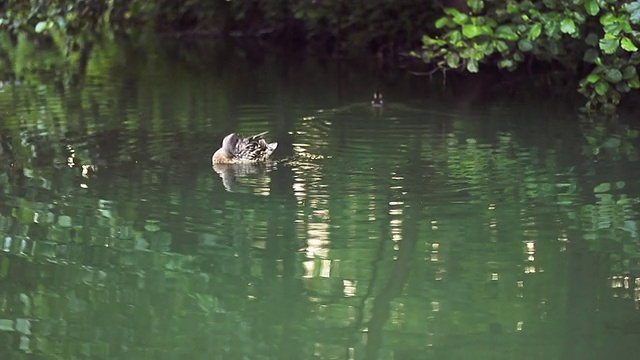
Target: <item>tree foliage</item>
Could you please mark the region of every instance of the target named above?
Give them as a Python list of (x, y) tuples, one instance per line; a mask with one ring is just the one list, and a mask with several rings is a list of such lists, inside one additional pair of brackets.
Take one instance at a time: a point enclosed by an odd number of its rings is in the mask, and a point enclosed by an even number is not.
[(386, 47), (393, 51), (399, 49), (406, 50), (418, 46), (424, 25), (437, 16), (438, 5), (418, 0), (404, 0), (373, 2), (364, 1), (330, 0), (315, 1), (301, 0), (280, 1), (268, 0), (231, 1), (223, 0), (190, 0), (178, 2), (170, 0), (133, 1), (115, 0), (111, 1), (87, 0), (70, 3), (60, 0), (7, 0), (0, 8), (0, 27), (13, 33), (49, 33), (58, 31), (72, 37), (87, 31), (101, 31), (110, 30), (127, 31), (139, 27), (159, 32), (218, 35), (270, 37), (291, 43), (304, 44), (315, 42), (331, 52), (374, 47), (376, 51)]
[(485, 2), (481, 0), (467, 0), (469, 12), (451, 8), (445, 9), (445, 15), (434, 23), (441, 33), (437, 36), (424, 35), (422, 52), (415, 53), (427, 62), (436, 64), (442, 69), (464, 69), (472, 73), (478, 72), (481, 64), (491, 64), (501, 69), (514, 70), (525, 63), (533, 61), (546, 61), (560, 64), (571, 73), (578, 71), (583, 77), (579, 84), (579, 90), (587, 99), (585, 108), (589, 110), (612, 110), (620, 101), (622, 95), (640, 87), (640, 81), (635, 67), (640, 63), (637, 52), (640, 42), (639, 31), (640, 17), (640, 1), (586, 0), (550, 0), (517, 2), (507, 1)]

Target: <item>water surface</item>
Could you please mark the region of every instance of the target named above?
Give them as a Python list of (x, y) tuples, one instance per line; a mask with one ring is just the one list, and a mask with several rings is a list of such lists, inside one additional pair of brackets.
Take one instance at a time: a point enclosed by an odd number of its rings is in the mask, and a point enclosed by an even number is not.
[[(43, 76), (6, 83), (0, 94), (2, 167), (0, 178), (0, 335), (2, 359), (572, 359), (635, 358), (640, 330), (636, 274), (640, 271), (637, 204), (640, 193), (636, 124), (628, 124), (625, 115), (617, 122), (602, 123), (582, 118), (573, 108), (543, 96), (529, 100), (482, 96), (482, 89), (470, 91), (397, 73), (381, 75), (361, 66), (276, 55), (261, 57), (236, 49), (183, 58), (162, 47), (107, 45), (96, 47), (79, 81), (61, 84)], [(253, 168), (213, 170), (209, 158), (230, 131), (248, 135), (265, 131), (279, 146), (273, 163)], [(368, 102), (376, 89), (386, 94), (383, 110), (372, 109)]]

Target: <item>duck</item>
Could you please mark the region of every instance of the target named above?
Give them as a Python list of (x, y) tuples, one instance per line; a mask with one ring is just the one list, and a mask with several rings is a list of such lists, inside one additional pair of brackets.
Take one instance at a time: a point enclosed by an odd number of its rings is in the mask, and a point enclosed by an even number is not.
[(278, 142), (267, 143), (263, 136), (268, 132), (261, 133), (247, 137), (242, 137), (236, 133), (232, 133), (228, 135), (223, 139), (221, 148), (216, 151), (212, 157), (212, 164), (227, 164), (250, 163), (266, 162), (278, 146)]
[(380, 91), (377, 91), (373, 93), (373, 99), (371, 102), (372, 107), (382, 107), (383, 105), (382, 95)]

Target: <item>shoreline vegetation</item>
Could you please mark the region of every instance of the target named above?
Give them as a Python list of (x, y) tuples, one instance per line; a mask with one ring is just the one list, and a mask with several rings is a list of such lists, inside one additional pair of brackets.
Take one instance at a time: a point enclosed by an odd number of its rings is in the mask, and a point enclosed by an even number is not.
[(37, 43), (48, 43), (56, 46), (67, 60), (81, 59), (99, 38), (123, 36), (134, 37), (144, 32), (175, 38), (247, 39), (265, 46), (307, 51), (316, 56), (331, 58), (367, 57), (381, 69), (402, 68), (414, 75), (452, 77), (481, 73), (489, 76), (492, 82), (505, 82), (507, 91), (543, 86), (561, 94), (580, 93), (583, 97), (582, 110), (588, 114), (615, 114), (620, 103), (633, 103), (640, 87), (637, 67), (640, 63), (640, 1), (584, 0), (503, 1), (487, 2), (480, 0), (444, 0), (429, 2), (418, 0), (357, 1), (303, 0), (275, 1), (193, 0), (182, 2), (166, 0), (140, 1), (113, 0), (109, 1), (87, 0), (70, 3), (58, 0), (7, 0), (0, 8), (0, 27), (9, 35), (3, 47), (15, 46), (19, 37)]

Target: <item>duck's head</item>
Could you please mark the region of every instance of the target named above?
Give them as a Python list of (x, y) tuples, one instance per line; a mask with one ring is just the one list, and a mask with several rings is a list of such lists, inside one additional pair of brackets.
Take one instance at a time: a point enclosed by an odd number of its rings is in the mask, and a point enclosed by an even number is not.
[(371, 101), (371, 105), (374, 107), (381, 107), (383, 104), (382, 95), (380, 91), (376, 91), (373, 95), (373, 100)]
[(228, 155), (232, 155), (235, 153), (237, 144), (240, 139), (239, 135), (235, 133), (231, 133), (224, 138), (222, 142), (222, 147), (221, 147)]

